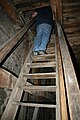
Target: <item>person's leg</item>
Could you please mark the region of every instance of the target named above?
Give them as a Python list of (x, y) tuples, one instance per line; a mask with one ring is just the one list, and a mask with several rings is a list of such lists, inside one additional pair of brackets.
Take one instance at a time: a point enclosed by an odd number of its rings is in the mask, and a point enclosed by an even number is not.
[(37, 33), (35, 38), (34, 39), (34, 46), (33, 51), (37, 51), (38, 53), (39, 49), (40, 43), (41, 45), (43, 31), (42, 24), (39, 24), (37, 27)]
[(39, 48), (39, 51), (45, 51), (46, 49), (47, 43), (48, 43), (51, 31), (51, 25), (47, 24), (44, 23), (43, 26), (44, 31), (43, 32), (41, 44)]

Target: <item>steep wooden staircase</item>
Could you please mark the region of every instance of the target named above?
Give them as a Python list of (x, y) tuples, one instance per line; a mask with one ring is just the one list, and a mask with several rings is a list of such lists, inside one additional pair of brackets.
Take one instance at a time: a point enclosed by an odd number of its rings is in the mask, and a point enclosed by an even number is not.
[[(12, 91), (10, 98), (2, 116), (1, 120), (20, 120), (19, 116), (22, 117), (22, 113), (21, 115), (19, 114), (20, 110), (21, 107), (25, 107), (29, 110), (30, 107), (34, 108), (32, 115), (32, 120), (39, 120), (38, 114), (39, 116), (40, 112), (40, 108), (41, 109), (43, 110), (44, 108), (54, 110), (54, 114), (53, 112), (52, 114), (52, 118), (50, 119), (61, 120), (70, 120), (68, 119), (75, 120), (79, 120), (80, 116), (79, 112), (80, 110), (79, 106), (80, 100), (78, 83), (77, 82), (75, 73), (70, 56), (67, 45), (65, 41), (64, 35), (61, 28), (59, 24), (57, 24), (58, 32), (58, 34), (52, 35), (49, 43), (47, 47), (46, 54), (42, 55), (33, 56), (32, 51), (33, 45), (31, 48), (22, 68), (21, 67), (21, 71), (16, 83)], [(32, 100), (28, 98), (33, 95)], [(27, 95), (26, 99), (24, 99), (25, 94)], [(44, 120), (44, 117), (42, 117), (41, 120)], [(53, 119), (53, 113), (55, 116)], [(35, 96), (37, 97), (35, 100)], [(47, 113), (45, 113), (46, 115), (47, 116)], [(46, 119), (47, 120), (49, 118), (46, 118)], [(20, 119), (23, 120), (23, 119), (24, 118)], [(68, 66), (69, 64), (69, 68)], [(74, 92), (73, 90), (74, 88)]]
[[(76, 44), (76, 42), (80, 41), (80, 25), (79, 27), (80, 19), (80, 5), (79, 0), (77, 2), (76, 0), (72, 1), (72, 0), (68, 1), (64, 0), (65, 1), (56, 0), (55, 5), (53, 4), (52, 6), (55, 6), (56, 10), (57, 20), (61, 22), (62, 22), (62, 27), (61, 24), (57, 23), (57, 32), (56, 34), (51, 36), (50, 43), (48, 44), (46, 52), (47, 54), (43, 55), (33, 56), (32, 51), (32, 46), (31, 48), (28, 55), (22, 68), (19, 76), (16, 82), (14, 87), (12, 80), (8, 81), (6, 76), (5, 83), (2, 79), (2, 87), (4, 88), (8, 88), (13, 89), (10, 98), (6, 107), (3, 114), (3, 116), (1, 112), (0, 114), (2, 117), (1, 120), (55, 120), (80, 120), (80, 92), (79, 85), (78, 83), (79, 79), (76, 75), (74, 65), (72, 61), (71, 56), (68, 45), (66, 41), (71, 42)], [(0, 6), (1, 14), (1, 29), (1, 33), (4, 32), (2, 35), (4, 35), (0, 38), (3, 42), (4, 40), (7, 36), (9, 40), (6, 39), (6, 43), (5, 43), (1, 46), (0, 47), (0, 66), (2, 70), (4, 70), (3, 65), (6, 60), (15, 49), (22, 43), (25, 38), (25, 34), (31, 31), (28, 31), (34, 22), (34, 20), (30, 21), (29, 26), (26, 22), (26, 18), (22, 17), (26, 16), (25, 11), (30, 11), (34, 8), (38, 7), (40, 1), (36, 1), (32, 2), (30, 1), (29, 5), (27, 0), (25, 1), (13, 0), (16, 9), (12, 9), (14, 8), (10, 2), (6, 0), (3, 1), (1, 0), (0, 5), (1, 3), (2, 9)], [(3, 7), (7, 12), (8, 16), (11, 16), (18, 25), (18, 21), (17, 14), (14, 14), (20, 12), (19, 16), (23, 24), (21, 29), (16, 33), (14, 27), (15, 29), (15, 24), (13, 28), (12, 25), (11, 21), (7, 22), (7, 17), (4, 13), (4, 11), (2, 15), (2, 11)], [(63, 28), (66, 33), (67, 39), (66, 38), (63, 32)], [(5, 70), (5, 71), (9, 76), (9, 71)], [(11, 24), (7, 26), (6, 23), (10, 23)], [(7, 80), (9, 84), (5, 84)], [(12, 37), (13, 33), (15, 33), (16, 34)], [(11, 29), (7, 32), (5, 31), (9, 29)], [(31, 34), (30, 32), (30, 37), (32, 37)], [(13, 75), (10, 72), (11, 76)], [(8, 34), (11, 33), (10, 35)]]
[[(26, 106), (38, 108), (42, 107), (43, 108), (51, 108), (55, 109), (56, 113), (56, 120), (59, 120), (60, 118), (60, 108), (59, 85), (58, 71), (57, 66), (58, 68), (57, 60), (55, 42), (55, 37), (54, 39), (52, 38), (46, 50), (47, 54), (35, 56), (33, 56), (32, 52), (32, 48), (30, 51), (22, 68), (18, 79), (17, 80), (16, 84), (11, 94), (11, 96), (8, 103), (6, 108), (2, 117), (2, 120), (6, 120), (4, 119), (10, 120), (14, 120), (17, 113), (18, 107), (19, 106)], [(39, 94), (41, 92), (51, 92), (53, 94), (55, 91), (56, 95), (56, 100), (55, 104), (47, 103), (39, 104), (41, 103), (32, 103), (26, 100), (26, 102), (22, 101), (21, 100), (21, 96), (22, 98), (23, 91), (27, 92), (33, 95), (36, 93)], [(35, 83), (34, 81), (40, 80), (45, 81), (45, 84), (43, 85), (35, 85), (29, 82), (32, 80), (34, 84)], [(38, 68), (42, 68), (44, 69), (43, 71), (45, 72), (33, 73), (35, 71), (32, 69), (40, 69)], [(50, 84), (51, 85), (46, 85), (46, 81)], [(48, 72), (46, 72), (46, 67), (47, 69)], [(45, 99), (45, 95), (44, 93), (44, 97)], [(51, 71), (49, 70), (48, 69), (51, 69)], [(34, 119), (34, 116), (33, 117)]]

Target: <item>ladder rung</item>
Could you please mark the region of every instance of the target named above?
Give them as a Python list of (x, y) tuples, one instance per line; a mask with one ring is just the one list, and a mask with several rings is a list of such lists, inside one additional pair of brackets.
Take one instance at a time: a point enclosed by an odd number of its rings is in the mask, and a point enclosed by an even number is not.
[(51, 53), (55, 53), (55, 49), (52, 47), (46, 49), (46, 53), (51, 54)]
[(46, 58), (48, 59), (45, 58), (41, 59), (43, 58), (38, 59), (34, 58), (32, 58), (32, 60), (38, 62), (36, 61), (40, 62), (38, 61), (43, 62), (43, 61), (47, 62), (50, 61), (48, 62), (52, 61), (51, 62), (55, 61), (55, 58)]
[(54, 53), (52, 54), (46, 54), (42, 55), (32, 56), (33, 61), (37, 61), (40, 60), (41, 61), (46, 60), (47, 62), (47, 59), (51, 59), (55, 58), (55, 54)]
[(45, 58), (54, 57), (55, 55), (55, 53), (51, 54), (46, 54), (34, 56), (32, 57), (36, 58)]
[(55, 44), (51, 42), (52, 43), (48, 44), (47, 48), (51, 47), (55, 48)]
[(29, 79), (45, 79), (56, 78), (55, 74), (56, 76), (56, 72), (51, 72), (53, 73), (38, 73), (28, 74), (24, 74), (23, 76)]
[(56, 108), (56, 105), (48, 104), (40, 104), (32, 103), (28, 103), (16, 101), (14, 101), (13, 104), (16, 105), (27, 106), (34, 107), (38, 107), (51, 108)]
[(30, 68), (37, 68), (50, 67), (55, 67), (56, 63), (54, 62), (43, 62), (41, 63), (32, 63), (30, 66)]
[(46, 50), (46, 53), (49, 54), (53, 54), (55, 52), (52, 50)]
[(24, 85), (26, 86), (21, 86), (20, 88), (25, 91), (29, 90), (30, 91), (34, 90), (35, 91), (47, 91), (51, 92), (52, 90), (52, 92), (55, 91), (56, 91), (56, 86), (36, 86), (28, 85)]
[(46, 50), (49, 49), (54, 49), (55, 51), (55, 46), (49, 46), (49, 44)]

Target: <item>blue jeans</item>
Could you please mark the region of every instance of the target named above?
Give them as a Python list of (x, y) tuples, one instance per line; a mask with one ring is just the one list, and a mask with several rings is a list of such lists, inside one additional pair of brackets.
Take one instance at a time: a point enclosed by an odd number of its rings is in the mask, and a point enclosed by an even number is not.
[(34, 46), (33, 51), (41, 51), (39, 50), (45, 51), (46, 49), (47, 43), (48, 43), (51, 31), (51, 25), (44, 23), (40, 24), (37, 26), (37, 33), (35, 38), (34, 39)]

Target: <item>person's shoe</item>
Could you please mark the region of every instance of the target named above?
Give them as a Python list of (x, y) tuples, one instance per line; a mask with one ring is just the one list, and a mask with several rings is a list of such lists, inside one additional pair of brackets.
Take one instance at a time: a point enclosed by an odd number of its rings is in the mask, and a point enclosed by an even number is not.
[(34, 50), (33, 55), (38, 55), (38, 53), (39, 52), (35, 51)]
[(45, 51), (40, 50), (39, 53), (39, 55), (44, 55), (45, 53)]

